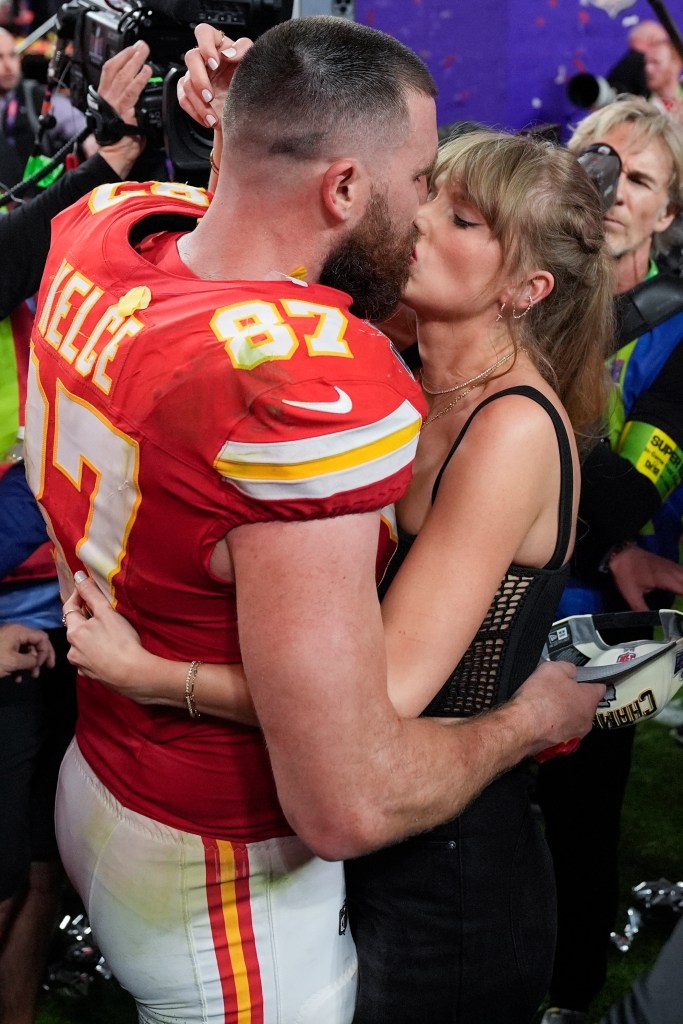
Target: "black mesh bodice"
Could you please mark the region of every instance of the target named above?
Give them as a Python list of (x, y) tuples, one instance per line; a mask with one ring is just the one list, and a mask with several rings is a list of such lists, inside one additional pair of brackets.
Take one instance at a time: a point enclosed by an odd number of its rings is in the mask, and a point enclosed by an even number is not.
[[(549, 413), (557, 435), (561, 466), (561, 483), (558, 513), (558, 538), (553, 556), (544, 568), (511, 565), (496, 592), (485, 619), (460, 662), (422, 714), (429, 716), (469, 716), (506, 701), (536, 667), (569, 573), (567, 555), (572, 523), (573, 483), (571, 451), (563, 422), (555, 409), (539, 391), (529, 387), (516, 387), (500, 392), (481, 403), (471, 415), (447, 456), (436, 480), (432, 495), (434, 500), (443, 473), (475, 414), (489, 402), (510, 394), (522, 394), (539, 403)], [(382, 582), (381, 597), (405, 558), (415, 538), (399, 528), (398, 547)]]

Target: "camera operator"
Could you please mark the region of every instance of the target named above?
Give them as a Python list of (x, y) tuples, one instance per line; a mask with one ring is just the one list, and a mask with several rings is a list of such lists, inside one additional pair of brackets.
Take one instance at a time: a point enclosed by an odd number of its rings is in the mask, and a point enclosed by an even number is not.
[[(0, 319), (6, 317), (23, 300), (37, 291), (50, 241), (50, 224), (52, 217), (98, 185), (122, 179), (129, 175), (144, 146), (144, 140), (138, 135), (126, 135), (117, 142), (104, 146), (79, 167), (68, 172), (37, 197), (0, 218), (0, 251), (12, 253), (12, 263), (4, 268), (0, 283)], [(103, 67), (99, 90), (100, 96), (108, 102), (126, 123), (135, 125), (135, 104), (151, 74), (151, 67), (144, 63), (150, 54), (146, 42), (139, 40), (107, 61)]]
[[(0, 773), (4, 782), (0, 790), (0, 1020), (28, 1022), (34, 1020), (37, 996), (50, 938), (59, 909), (63, 876), (54, 838), (54, 795), (59, 764), (72, 735), (75, 718), (74, 670), (69, 664), (58, 587), (44, 523), (26, 483), (22, 463), (0, 465), (0, 629), (5, 657), (0, 672), (19, 668), (28, 655), (12, 655), (18, 644), (33, 643), (28, 668), (34, 669), (44, 662), (39, 678), (27, 671), (18, 683), (8, 681), (0, 690)], [(0, 247), (8, 255), (0, 283), (2, 359), (0, 363), (0, 436), (7, 446), (17, 434), (17, 414), (23, 399), (30, 321), (21, 302), (36, 290), (50, 245), (50, 217), (95, 187), (128, 175), (144, 144), (140, 136), (125, 136), (118, 142), (104, 147), (79, 168), (68, 172), (44, 193), (0, 219)], [(99, 91), (125, 123), (135, 124), (134, 106), (150, 75), (147, 44), (140, 41), (111, 58), (104, 66)], [(48, 635), (56, 651), (56, 663), (48, 641)]]
[[(34, 152), (38, 138), (43, 155), (52, 156), (66, 142), (86, 129), (85, 115), (73, 105), (67, 96), (55, 89), (51, 97), (50, 113), (52, 121), (43, 126), (39, 119), (45, 91), (40, 83), (23, 78), (20, 57), (16, 50), (14, 37), (5, 28), (0, 28), (0, 187), (12, 187), (21, 181), (27, 162)], [(89, 157), (97, 148), (94, 138), (89, 134), (79, 145), (79, 155)]]
[(673, 46), (668, 32), (660, 22), (646, 19), (632, 28), (628, 36), (628, 51), (603, 77), (583, 72), (572, 77), (567, 84), (568, 98), (578, 106), (596, 110), (615, 100), (619, 94), (625, 93), (644, 96), (661, 109), (676, 112), (681, 94), (679, 83), (681, 68), (681, 60)]
[(650, 101), (661, 110), (666, 111), (679, 120), (683, 120), (683, 87), (681, 83), (681, 74), (683, 70), (683, 61), (668, 39), (645, 50), (645, 77)]

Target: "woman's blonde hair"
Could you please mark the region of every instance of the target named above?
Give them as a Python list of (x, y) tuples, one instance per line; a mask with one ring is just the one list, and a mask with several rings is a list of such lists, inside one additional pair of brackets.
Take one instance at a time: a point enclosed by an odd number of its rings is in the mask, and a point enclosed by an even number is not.
[(516, 348), (524, 346), (547, 381), (553, 386), (569, 415), (580, 447), (584, 449), (595, 439), (606, 408), (608, 382), (604, 363), (613, 342), (613, 281), (611, 260), (604, 244), (603, 217), (597, 190), (575, 157), (565, 149), (530, 137), (483, 130), (464, 134), (443, 144), (433, 172), (441, 185), (476, 206), (502, 247), (504, 272), (521, 283), (533, 269), (550, 271), (556, 281), (550, 294), (533, 306), (523, 319), (507, 319)]

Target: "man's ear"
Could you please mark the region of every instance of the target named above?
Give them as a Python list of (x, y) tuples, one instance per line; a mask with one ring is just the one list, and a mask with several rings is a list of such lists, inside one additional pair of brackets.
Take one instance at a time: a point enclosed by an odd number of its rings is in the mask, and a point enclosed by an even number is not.
[(351, 158), (340, 158), (328, 167), (323, 176), (321, 186), (321, 196), (324, 207), (330, 216), (337, 221), (347, 221), (359, 212), (360, 208), (364, 208), (367, 197), (367, 185), (356, 161)]
[(666, 231), (671, 225), (673, 221), (680, 211), (680, 209), (672, 203), (667, 203), (660, 212), (655, 222), (653, 233), (657, 234)]

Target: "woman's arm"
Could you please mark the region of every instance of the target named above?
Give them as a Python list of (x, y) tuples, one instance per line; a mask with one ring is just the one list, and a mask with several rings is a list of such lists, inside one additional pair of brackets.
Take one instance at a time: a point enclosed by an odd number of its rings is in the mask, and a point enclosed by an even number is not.
[[(191, 663), (163, 658), (147, 651), (141, 646), (138, 634), (128, 621), (114, 610), (91, 578), (78, 572), (75, 592), (64, 605), (64, 617), (67, 627), (67, 637), (71, 646), (68, 658), (84, 676), (98, 679), (114, 691), (142, 704), (159, 704), (185, 709), (185, 683)], [(201, 663), (194, 680), (194, 701), (199, 712), (255, 726), (257, 721), (241, 664), (215, 664)]]
[[(492, 601), (510, 564), (543, 567), (552, 556), (558, 535), (560, 473), (558, 443), (551, 419), (539, 405), (523, 396), (505, 396), (488, 405), (475, 417), (442, 478), (438, 494), (411, 549), (386, 594), (382, 604), (392, 703), (404, 718), (420, 714), (458, 665), (488, 613)], [(446, 453), (435, 452), (434, 463), (440, 465)], [(578, 492), (578, 469), (574, 478)]]

